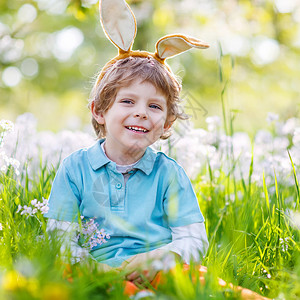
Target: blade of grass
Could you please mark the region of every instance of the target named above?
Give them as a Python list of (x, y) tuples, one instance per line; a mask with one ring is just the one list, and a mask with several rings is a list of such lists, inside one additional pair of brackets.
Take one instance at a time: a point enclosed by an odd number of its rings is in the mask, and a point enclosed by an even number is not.
[(293, 170), (293, 172), (295, 183), (297, 194), (297, 199), (295, 209), (297, 209), (299, 205), (300, 193), (299, 189), (299, 185), (296, 173), (295, 166), (294, 164), (291, 156), (289, 150), (287, 150), (292, 166)]
[(265, 175), (263, 171), (263, 187), (265, 196), (266, 204), (268, 210), (269, 218), (271, 218), (270, 209), (269, 197), (267, 188), (265, 179)]

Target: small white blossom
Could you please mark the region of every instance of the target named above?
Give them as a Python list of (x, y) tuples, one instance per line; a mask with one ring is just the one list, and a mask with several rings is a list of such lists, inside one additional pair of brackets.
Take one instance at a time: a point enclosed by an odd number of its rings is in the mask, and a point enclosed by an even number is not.
[(46, 204), (44, 207), (43, 205), (40, 209), (41, 213), (44, 214), (48, 212), (49, 210), (49, 208)]
[(24, 204), (23, 211), (21, 211), (21, 215), (26, 215), (31, 216), (33, 215), (33, 211), (32, 207), (28, 207), (25, 205)]
[(82, 242), (82, 247), (89, 249), (92, 249), (102, 244), (107, 242), (107, 239), (110, 239), (110, 235), (106, 233), (104, 229), (102, 227), (99, 231), (97, 222), (95, 222), (95, 218), (92, 218), (84, 222), (84, 217), (83, 219), (81, 215), (81, 219), (83, 220), (82, 228), (80, 233), (77, 237), (78, 240)]
[(10, 166), (11, 167), (13, 168), (16, 175), (19, 175), (20, 173), (19, 171), (20, 163), (18, 160), (10, 157), (8, 157), (4, 151), (1, 151), (0, 154), (0, 169), (2, 172), (6, 172)]
[(9, 132), (14, 130), (14, 123), (8, 120), (0, 120), (0, 129), (2, 129), (4, 131)]
[(217, 129), (221, 124), (221, 120), (219, 116), (211, 116), (206, 118), (206, 122), (208, 126), (208, 131), (213, 131)]
[(289, 238), (288, 237), (284, 239), (281, 238), (279, 239), (280, 241), (281, 248), (283, 252), (286, 252), (288, 249), (288, 242)]
[(7, 170), (7, 166), (1, 166), (0, 169), (0, 171), (5, 173)]
[(156, 298), (155, 293), (150, 290), (143, 290), (139, 292), (132, 297), (133, 300), (147, 299), (152, 297), (155, 298)]
[(34, 199), (30, 201), (31, 206), (23, 205), (25, 206), (18, 205), (18, 209), (17, 209), (16, 213), (20, 213), (21, 215), (32, 216), (39, 212), (42, 214), (43, 214), (47, 213), (49, 209), (48, 204), (48, 199), (42, 198), (43, 200), (44, 201), (40, 202), (36, 199)]
[(296, 127), (298, 128), (295, 128), (293, 138), (293, 144), (296, 145), (300, 146), (300, 127)]
[(268, 112), (267, 117), (267, 119), (266, 119), (268, 123), (271, 123), (278, 120), (279, 118), (278, 114), (272, 113), (273, 112)]
[(291, 220), (291, 225), (295, 228), (300, 230), (300, 212), (288, 211), (288, 214)]
[(3, 229), (2, 223), (0, 223), (0, 231), (4, 230)]
[(31, 200), (31, 205), (36, 206), (37, 202), (38, 202), (37, 199), (33, 199), (35, 200)]
[(20, 205), (18, 205), (18, 209), (17, 209), (16, 213), (19, 213), (23, 207)]
[(296, 118), (291, 118), (287, 120), (283, 126), (282, 131), (285, 134), (294, 134), (294, 132), (296, 129), (296, 128), (300, 126), (300, 120)]

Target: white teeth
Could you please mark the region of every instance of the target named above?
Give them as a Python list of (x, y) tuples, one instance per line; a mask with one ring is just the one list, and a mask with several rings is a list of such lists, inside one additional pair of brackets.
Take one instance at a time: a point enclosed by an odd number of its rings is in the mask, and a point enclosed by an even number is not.
[(138, 131), (147, 132), (147, 130), (145, 129), (140, 128), (132, 126), (128, 126), (128, 129)]

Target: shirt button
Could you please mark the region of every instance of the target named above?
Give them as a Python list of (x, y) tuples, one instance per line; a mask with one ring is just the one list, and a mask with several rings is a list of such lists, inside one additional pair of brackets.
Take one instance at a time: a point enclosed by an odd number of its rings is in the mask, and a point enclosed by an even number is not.
[(118, 183), (114, 186), (118, 189), (121, 189), (122, 185), (121, 183)]

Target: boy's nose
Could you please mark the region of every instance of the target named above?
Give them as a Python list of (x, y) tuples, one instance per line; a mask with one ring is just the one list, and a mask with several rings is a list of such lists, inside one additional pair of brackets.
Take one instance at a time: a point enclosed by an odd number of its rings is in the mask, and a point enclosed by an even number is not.
[(144, 119), (148, 119), (148, 117), (146, 113), (144, 112), (136, 112), (135, 114), (134, 112), (134, 117)]

